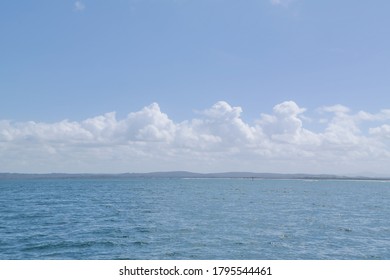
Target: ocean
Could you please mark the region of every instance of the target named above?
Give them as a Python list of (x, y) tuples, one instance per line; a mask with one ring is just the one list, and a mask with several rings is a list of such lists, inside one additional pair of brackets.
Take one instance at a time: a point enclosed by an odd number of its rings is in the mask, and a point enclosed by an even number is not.
[(205, 179), (132, 178), (78, 179), (0, 179), (0, 259), (37, 259), (41, 260), (54, 259), (102, 260), (106, 259), (147, 260), (157, 259), (200, 260), (248, 259), (295, 260), (390, 259), (390, 182), (357, 180), (295, 180)]

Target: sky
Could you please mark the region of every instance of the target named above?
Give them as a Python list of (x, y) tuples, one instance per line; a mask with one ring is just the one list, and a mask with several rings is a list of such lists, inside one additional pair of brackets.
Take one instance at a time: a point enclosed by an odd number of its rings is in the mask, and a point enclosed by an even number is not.
[(63, 1), (38, 0), (34, 1), (0, 1), (0, 172), (18, 172), (35, 173), (68, 172), (112, 173), (181, 170), (205, 172), (241, 171), (389, 176), (390, 152), (390, 36), (389, 1), (380, 1), (236, 0), (101, 0)]

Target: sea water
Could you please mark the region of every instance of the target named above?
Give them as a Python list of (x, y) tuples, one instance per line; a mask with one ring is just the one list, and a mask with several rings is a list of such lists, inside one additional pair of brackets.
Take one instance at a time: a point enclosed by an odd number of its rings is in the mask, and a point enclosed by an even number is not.
[(390, 182), (372, 181), (322, 180), (316, 181), (300, 180), (202, 179), (164, 179), (160, 178), (112, 179), (24, 179), (0, 180), (0, 259), (213, 259), (390, 259)]

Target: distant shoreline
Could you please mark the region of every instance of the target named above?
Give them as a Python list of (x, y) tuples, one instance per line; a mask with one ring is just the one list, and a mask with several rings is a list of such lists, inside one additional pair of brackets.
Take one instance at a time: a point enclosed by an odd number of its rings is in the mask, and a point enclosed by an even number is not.
[(126, 178), (189, 178), (187, 179), (196, 178), (203, 178), (205, 179), (210, 178), (252, 179), (288, 179), (311, 180), (357, 180), (366, 181), (370, 180), (381, 181), (390, 181), (390, 177), (380, 177), (358, 176), (346, 176), (323, 174), (301, 174), (266, 173), (244, 172), (233, 172), (211, 173), (198, 173), (182, 171), (175, 171), (171, 172), (158, 172), (136, 173), (77, 173), (44, 173), (40, 174), (36, 173), (0, 173), (0, 179), (77, 179), (81, 179)]

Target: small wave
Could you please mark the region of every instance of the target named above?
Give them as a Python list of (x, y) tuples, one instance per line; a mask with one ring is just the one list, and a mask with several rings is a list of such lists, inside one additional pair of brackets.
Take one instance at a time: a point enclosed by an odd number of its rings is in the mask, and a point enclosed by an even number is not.
[(340, 226), (339, 231), (346, 232), (350, 232), (354, 231), (350, 228), (341, 227)]
[(89, 241), (84, 241), (72, 242), (66, 241), (53, 243), (35, 244), (28, 245), (24, 248), (20, 250), (26, 252), (37, 252), (58, 250), (71, 249), (75, 249), (88, 248), (96, 246), (104, 246), (104, 247), (108, 246), (110, 247), (115, 246), (115, 243), (111, 241), (106, 240), (102, 241), (98, 240), (94, 241), (88, 240)]
[(147, 245), (150, 243), (146, 241), (135, 241), (130, 244), (138, 247), (142, 246)]
[(137, 232), (142, 233), (150, 233), (151, 231), (151, 229), (146, 227), (140, 226), (138, 226), (134, 228)]

